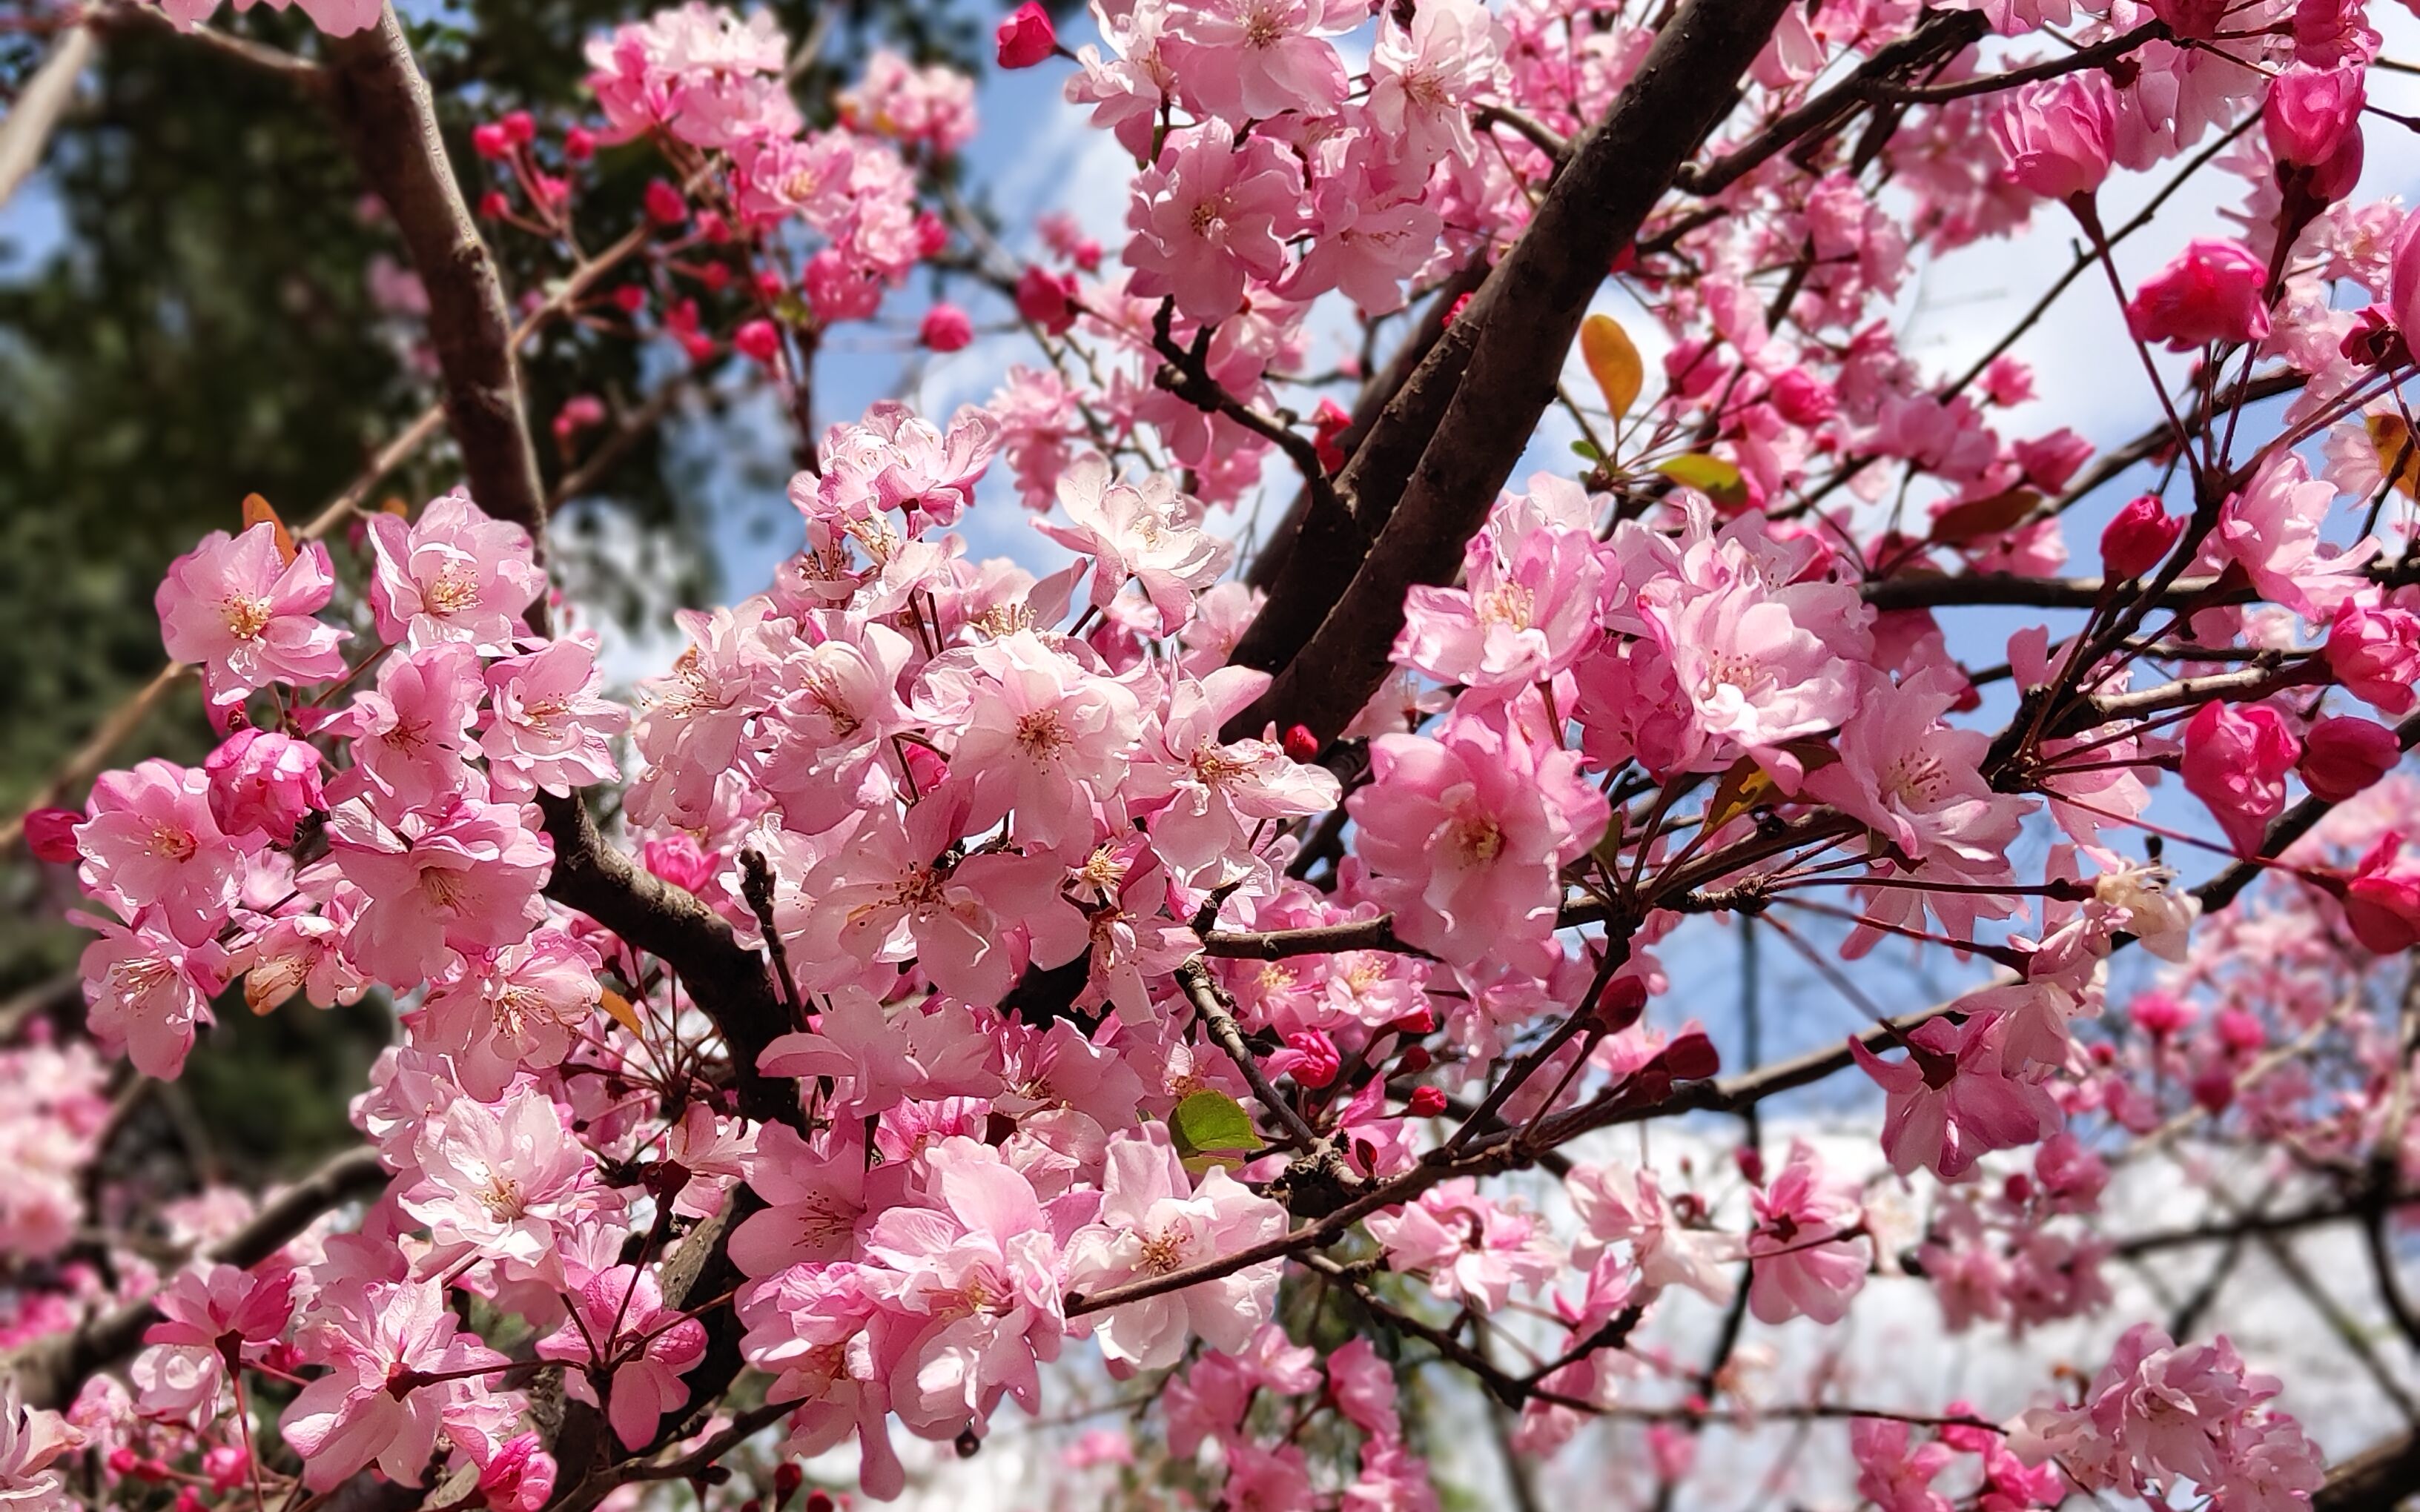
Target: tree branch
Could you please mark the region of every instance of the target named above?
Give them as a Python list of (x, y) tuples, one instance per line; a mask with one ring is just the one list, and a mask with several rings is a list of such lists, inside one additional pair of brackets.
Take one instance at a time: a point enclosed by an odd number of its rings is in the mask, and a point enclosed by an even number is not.
[(1299, 722), (1330, 738), (1352, 719), (1385, 675), (1409, 585), (1448, 581), (1548, 405), (1586, 309), (1617, 253), (1631, 242), (1680, 168), (1735, 99), (1735, 83), (1763, 46), (1788, 0), (1691, 0), (1659, 32), (1638, 71), (1601, 123), (1582, 135), (1520, 240), (1432, 352), (1398, 403), (1466, 362), (1398, 504), (1360, 493), (1354, 476), (1371, 453), (1357, 455), (1344, 488), (1364, 529), (1377, 529), (1375, 539), (1311, 638), (1263, 699), (1227, 723), (1229, 739)]

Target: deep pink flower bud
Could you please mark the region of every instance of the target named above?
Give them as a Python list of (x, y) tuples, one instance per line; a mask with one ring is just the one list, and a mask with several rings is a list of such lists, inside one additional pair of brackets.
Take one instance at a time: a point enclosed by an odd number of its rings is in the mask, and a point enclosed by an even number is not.
[(1329, 1036), (1316, 1030), (1306, 1030), (1286, 1036), (1285, 1050), (1271, 1057), (1272, 1069), (1289, 1070), (1298, 1086), (1314, 1089), (1327, 1087), (1334, 1082), (1342, 1064), (1341, 1055)]
[(313, 746), (276, 732), (249, 728), (236, 732), (207, 758), (203, 767), (209, 779), (209, 806), (222, 831), (232, 837), (258, 831), (278, 843), (290, 841), (302, 817), (323, 807), (320, 774), (321, 755)]
[(706, 264), (699, 271), (699, 279), (709, 292), (720, 293), (728, 287), (732, 271), (726, 264), (716, 262)]
[(2148, 494), (2133, 499), (2118, 512), (2102, 532), (2101, 550), (2104, 576), (2114, 579), (2136, 579), (2150, 571), (2164, 558), (2184, 529), (2184, 517), (2167, 516), (2158, 496)]
[(1320, 750), (1320, 743), (1315, 733), (1306, 725), (1295, 724), (1286, 731), (1282, 738), (1282, 747), (1288, 757), (1296, 762), (1308, 763), (1315, 760)]
[(1413, 1089), (1406, 1099), (1405, 1111), (1408, 1116), (1419, 1118), (1435, 1117), (1445, 1111), (1447, 1100), (1443, 1091), (1435, 1087), (1423, 1085)]
[(1002, 69), (1016, 69), (1036, 66), (1051, 56), (1057, 46), (1055, 28), (1046, 9), (1035, 0), (1028, 0), (996, 28), (997, 61)]
[(2106, 76), (2096, 70), (2070, 74), (2026, 88), (2009, 100), (1992, 120), (1992, 131), (2004, 157), (2006, 177), (2020, 187), (2041, 197), (2061, 200), (2096, 192), (2110, 171), (2116, 95)]
[(678, 190), (668, 181), (659, 178), (651, 181), (644, 192), (644, 207), (649, 218), (660, 225), (669, 226), (680, 224), (689, 219), (689, 207)]
[(1414, 1044), (1405, 1049), (1396, 1059), (1396, 1072), (1401, 1074), (1417, 1074), (1428, 1069), (1435, 1062), (1432, 1055), (1424, 1046)]
[(696, 227), (702, 238), (709, 243), (719, 245), (728, 243), (732, 237), (729, 222), (721, 212), (709, 209), (699, 212), (696, 219)]
[(733, 338), (734, 347), (743, 354), (759, 363), (769, 366), (776, 361), (781, 349), (781, 337), (778, 328), (768, 319), (757, 318), (747, 321), (737, 328)]
[(478, 1485), (491, 1512), (540, 1512), (551, 1495), (558, 1468), (535, 1432), (525, 1432), (501, 1445), (480, 1469)]
[(1074, 276), (1054, 274), (1036, 265), (1027, 267), (1016, 286), (1015, 301), (1020, 316), (1052, 335), (1063, 334), (1073, 325), (1078, 312), (1075, 303), (1077, 285)]
[(2246, 1055), (2263, 1048), (2268, 1041), (2267, 1029), (2258, 1018), (2240, 1008), (2230, 1008), (2220, 1012), (2213, 1024), (2217, 1036), (2225, 1048), (2232, 1054)]
[(2410, 712), (2415, 703), (2414, 684), (2420, 682), (2420, 616), (2406, 607), (2379, 602), (2374, 591), (2350, 596), (2340, 606), (2331, 623), (2323, 653), (2332, 671), (2350, 692), (2382, 712), (2398, 717)]
[(803, 1481), (803, 1471), (796, 1461), (785, 1460), (776, 1467), (774, 1476), (774, 1496), (777, 1508), (797, 1492)]
[(512, 140), (504, 126), (499, 122), (489, 122), (474, 127), (472, 133), (473, 145), (477, 155), (484, 159), (492, 161), (506, 158), (511, 151)]
[(509, 214), (510, 205), (506, 196), (500, 191), (489, 191), (481, 195), (477, 208), (478, 216), (487, 219), (501, 219)]
[(534, 117), (528, 110), (515, 110), (503, 116), (500, 122), (510, 141), (517, 145), (527, 145), (534, 142), (536, 132)]
[(23, 831), (28, 849), (38, 859), (54, 864), (74, 864), (79, 858), (79, 850), (72, 832), (75, 826), (84, 821), (85, 815), (75, 810), (60, 808), (41, 808), (28, 811), (23, 821)]
[(2375, 721), (2356, 717), (2330, 717), (2316, 721), (2305, 734), (2304, 752), (2297, 769), (2312, 794), (2326, 801), (2341, 802), (2372, 786), (2398, 764), (2402, 751), (2394, 732)]
[(2358, 179), (2365, 155), (2360, 119), (2365, 95), (2363, 74), (2357, 68), (2290, 69), (2273, 80), (2263, 110), (2263, 128), (2269, 146), (2279, 163), (2310, 170), (2306, 187), (2322, 203), (2332, 203), (2350, 193)]
[(957, 351), (968, 346), (973, 338), (973, 327), (966, 312), (954, 304), (940, 301), (927, 311), (920, 326), (920, 342), (930, 350), (944, 353)]
[(947, 224), (937, 215), (928, 210), (920, 212), (914, 224), (916, 256), (921, 260), (933, 258), (948, 246), (949, 235)]
[(566, 131), (564, 141), (564, 155), (567, 161), (577, 162), (589, 161), (594, 156), (597, 147), (597, 137), (593, 131), (583, 127), (574, 126)]
[(1770, 400), (1776, 411), (1790, 424), (1803, 427), (1811, 427), (1830, 420), (1837, 412), (1837, 402), (1829, 386), (1801, 369), (1793, 366), (1772, 379)]
[(646, 307), (649, 294), (644, 285), (631, 284), (618, 286), (613, 290), (611, 298), (615, 306), (627, 315), (636, 315)]
[(2264, 297), (2266, 268), (2238, 242), (2213, 239), (2195, 239), (2177, 259), (2140, 286), (2126, 311), (2133, 332), (2144, 342), (2164, 341), (2171, 351), (2189, 351), (2208, 342), (2251, 342), (2266, 338), (2271, 325)]
[(1315, 450), (1325, 471), (1331, 474), (1341, 471), (1346, 461), (1341, 440), (1352, 424), (1352, 416), (1331, 396), (1323, 396), (1313, 416)]
[(607, 416), (602, 400), (592, 394), (579, 394), (566, 400), (552, 421), (552, 430), (559, 441), (567, 442), (582, 431), (601, 423)]

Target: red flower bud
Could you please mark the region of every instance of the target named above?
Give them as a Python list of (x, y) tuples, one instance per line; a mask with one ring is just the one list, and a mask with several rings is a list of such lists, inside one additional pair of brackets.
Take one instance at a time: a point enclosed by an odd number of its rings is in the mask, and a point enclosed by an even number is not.
[(781, 349), (781, 338), (778, 329), (770, 320), (759, 318), (743, 323), (733, 335), (734, 346), (741, 353), (759, 363), (769, 366), (774, 363)]
[(2401, 748), (2394, 732), (2375, 721), (2355, 717), (2332, 717), (2319, 719), (2308, 730), (2298, 771), (2312, 794), (2327, 802), (2342, 802), (2376, 783), (2400, 762)]
[(1282, 746), (1287, 756), (1295, 762), (1308, 763), (1316, 759), (1321, 748), (1318, 738), (1307, 726), (1297, 723), (1289, 728), (1283, 735)]
[(29, 850), (39, 860), (55, 864), (74, 864), (80, 854), (72, 832), (75, 825), (83, 822), (84, 815), (74, 810), (61, 808), (44, 808), (28, 811), (23, 822), (23, 831)]
[(503, 123), (484, 123), (474, 128), (472, 133), (472, 140), (474, 150), (481, 158), (492, 161), (503, 159), (509, 155), (513, 141)]
[(593, 158), (597, 146), (596, 134), (586, 128), (575, 126), (566, 131), (564, 142), (564, 156), (570, 162), (585, 162)]
[(536, 132), (535, 124), (531, 113), (525, 110), (516, 110), (504, 116), (499, 123), (511, 142), (517, 145), (526, 145), (534, 142)]
[(476, 211), (480, 217), (488, 219), (502, 219), (509, 213), (509, 202), (504, 194), (498, 191), (489, 191), (481, 195)]
[(997, 61), (1002, 69), (1016, 69), (1036, 66), (1051, 56), (1057, 46), (1055, 28), (1046, 9), (1035, 0), (1028, 0), (996, 28)]
[(2158, 565), (2182, 532), (2185, 519), (2166, 515), (2158, 497), (2147, 493), (2134, 499), (2119, 510), (2102, 532), (2101, 546), (2104, 575), (2114, 579), (2137, 579)]
[(645, 308), (648, 301), (648, 292), (643, 285), (624, 285), (615, 288), (611, 297), (613, 303), (625, 314), (634, 316)]
[(660, 225), (671, 226), (682, 224), (689, 219), (689, 207), (678, 190), (668, 181), (659, 178), (651, 181), (644, 192), (644, 207), (649, 218)]
[(958, 351), (968, 346), (973, 338), (973, 330), (967, 313), (954, 304), (943, 302), (933, 305), (926, 313), (920, 327), (920, 342), (929, 349), (940, 353)]
[(1447, 1101), (1444, 1093), (1437, 1088), (1425, 1085), (1413, 1089), (1406, 1100), (1405, 1110), (1408, 1116), (1429, 1119), (1444, 1112)]
[(1404, 1074), (1416, 1074), (1428, 1069), (1433, 1063), (1433, 1056), (1424, 1046), (1414, 1044), (1403, 1051), (1396, 1060), (1396, 1070)]

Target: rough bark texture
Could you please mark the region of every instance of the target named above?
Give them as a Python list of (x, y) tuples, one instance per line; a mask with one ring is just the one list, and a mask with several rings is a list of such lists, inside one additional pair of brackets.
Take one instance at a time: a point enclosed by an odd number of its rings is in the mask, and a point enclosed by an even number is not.
[(547, 512), (535, 450), (523, 414), (511, 315), (492, 256), (475, 228), (448, 159), (429, 88), (390, 5), (376, 28), (329, 41), (332, 110), (366, 180), (391, 211), (428, 296), (427, 330), (442, 370), (443, 407), (459, 449), (470, 491), (486, 512), (542, 534)]
[[(1788, 0), (1691, 0), (1660, 32), (1637, 72), (1604, 119), (1582, 135), (1522, 238), (1399, 393), (1347, 471), (1342, 488), (1373, 545), (1358, 562), (1295, 552), (1323, 580), (1272, 594), (1272, 610), (1299, 611), (1281, 598), (1296, 591), (1334, 604), (1264, 698), (1228, 724), (1229, 738), (1301, 722), (1325, 740), (1353, 719), (1386, 673), (1408, 586), (1447, 582), (1554, 397), (1557, 378), (1590, 299), (1686, 161), (1735, 101), (1736, 82), (1762, 48)], [(1420, 451), (1399, 497), (1378, 484), (1416, 440)]]

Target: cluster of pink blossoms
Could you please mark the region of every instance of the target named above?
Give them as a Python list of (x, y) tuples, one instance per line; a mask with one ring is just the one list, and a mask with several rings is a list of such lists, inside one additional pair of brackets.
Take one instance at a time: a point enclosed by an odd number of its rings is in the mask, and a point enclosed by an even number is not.
[[(1659, 393), (1572, 405), (1589, 466), (1494, 501), (1447, 580), (1409, 586), (1387, 678), (1332, 729), (1244, 728), (1273, 679), (1232, 660), (1264, 609), (1210, 513), (1246, 494), (1282, 431), (1341, 472), (1349, 418), (1331, 400), (1303, 433), (1277, 395), (1313, 378), (1317, 301), (1381, 316), (1499, 256), (1647, 52), (1644, 21), (1545, 0), (1349, 8), (1314, 0), (1140, 0), (1104, 8), (1066, 90), (1138, 162), (1118, 264), (1066, 222), (1041, 228), (1048, 264), (991, 270), (1047, 360), (944, 421), (887, 402), (830, 431), (790, 489), (805, 535), (765, 593), (680, 620), (690, 643), (633, 711), (604, 695), (591, 640), (552, 635), (532, 540), (458, 494), (367, 528), (362, 612), (332, 614), (337, 564), (264, 522), (179, 558), (158, 598), (170, 656), (199, 668), (224, 743), (196, 769), (154, 760), (104, 777), (55, 842), (100, 909), (85, 965), (91, 1033), (149, 1075), (175, 1076), (230, 985), (256, 1010), (393, 995), (405, 1029), (353, 1110), (391, 1180), (359, 1223), (246, 1268), (199, 1259), (167, 1278), (128, 1389), (97, 1378), (69, 1416), (0, 1410), (0, 1498), (57, 1500), (56, 1457), (80, 1433), (122, 1476), (184, 1453), (232, 1487), (256, 1467), (225, 1425), (247, 1379), (292, 1386), (278, 1419), (308, 1490), (446, 1463), (492, 1506), (540, 1507), (559, 1474), (523, 1384), (553, 1368), (627, 1460), (698, 1443), (743, 1359), (801, 1456), (854, 1443), (864, 1490), (896, 1495), (908, 1474), (894, 1436), (979, 1445), (1007, 1400), (1032, 1413), (1071, 1338), (1159, 1392), (1167, 1449), (1238, 1507), (1433, 1505), (1387, 1364), (1365, 1338), (1318, 1355), (1276, 1320), (1290, 1276), (1380, 1309), (1409, 1296), (1454, 1319), (1420, 1337), (1518, 1406), (1517, 1448), (1551, 1456), (1595, 1416), (1657, 1402), (1656, 1474), (1689, 1474), (1696, 1425), (1767, 1405), (1726, 1354), (1701, 1374), (1631, 1338), (1668, 1306), (1736, 1307), (1731, 1325), (1837, 1324), (1884, 1283), (1920, 1276), (1948, 1330), (2030, 1330), (2113, 1308), (2108, 1223), (2121, 1151), (2290, 1140), (2312, 1167), (2420, 1171), (2405, 1038), (2367, 1010), (2379, 958), (2420, 943), (2419, 791), (2396, 770), (2420, 676), (2420, 590), (2349, 498), (2392, 500), (2420, 293), (2420, 219), (2357, 203), (2363, 75), (2379, 44), (2358, 4), (1991, 0), (1975, 30), (2096, 45), (2151, 25), (2125, 63), (1988, 88), (1998, 52), (1948, 50), (1874, 147), (1761, 157), (1647, 227), (1613, 269), (1662, 326)], [(2005, 435), (2034, 379), (2005, 351), (1949, 379), (1904, 352), (1888, 316), (1918, 250), (1938, 255), (2055, 208), (2101, 250), (2102, 186), (2233, 132), (2234, 236), (2195, 238), (2121, 300), (2128, 342), (2201, 364), (2169, 402), (2211, 406), (2236, 363), (2293, 392), (2276, 423), (2155, 434), (2171, 473), (2108, 518), (2094, 579), (2063, 578), (2097, 448), (2071, 431)], [(966, 80), (878, 56), (829, 132), (803, 130), (772, 26), (695, 5), (619, 29), (590, 55), (610, 135), (650, 135), (728, 193), (696, 239), (803, 222), (823, 239), (800, 274), (816, 321), (859, 317), (944, 237), (916, 210), (909, 160), (939, 161), (972, 131)], [(1850, 1430), (1861, 1494), (1890, 1512), (2022, 1511), (2103, 1490), (2265, 1512), (2307, 1501), (2319, 1452), (2226, 1340), (2179, 1345), (2142, 1326), (2071, 1400), (2015, 1415), (1863, 1415)], [(1578, 1143), (1608, 1126), (1753, 1103), (1699, 1023), (1649, 1022), (1689, 915), (1746, 915), (1811, 955), (1925, 944), (2000, 968), (1932, 1011), (1872, 1026), (1841, 1051), (1883, 1093), (1872, 1180), (1804, 1140), (1698, 1171)], [(651, 895), (766, 971), (776, 1031), (747, 1043), (720, 984), (561, 901), (591, 884), (573, 805), (628, 773), (617, 821)], [(1789, 6), (1710, 162), (1752, 152), (1758, 126), (1925, 21), (1890, 0)], [(954, 526), (1005, 484), (1074, 561), (1047, 577), (969, 554)], [(78, 1215), (56, 1180), (85, 1151), (54, 1131), (0, 1186), (47, 1254)], [(2174, 833), (2244, 872), (2212, 898), (2179, 887), (2154, 792), (2171, 773), (2220, 838)], [(1945, 611), (1973, 599), (2075, 610), (1970, 651)], [(58, 1083), (18, 1124), (91, 1122), (91, 1065), (51, 1051)], [(1349, 1484), (1325, 1485), (1299, 1431), (1314, 1419), (1340, 1433)], [(1288, 1238), (1340, 1212), (1359, 1231), (1350, 1261)], [(1537, 1202), (1486, 1182), (1570, 1148)], [(1458, 1343), (1505, 1316), (1518, 1371)], [(2162, 975), (2128, 998), (2118, 956), (2138, 944)], [(1900, 1192), (1936, 1199), (1914, 1227), (1891, 1218)]]

